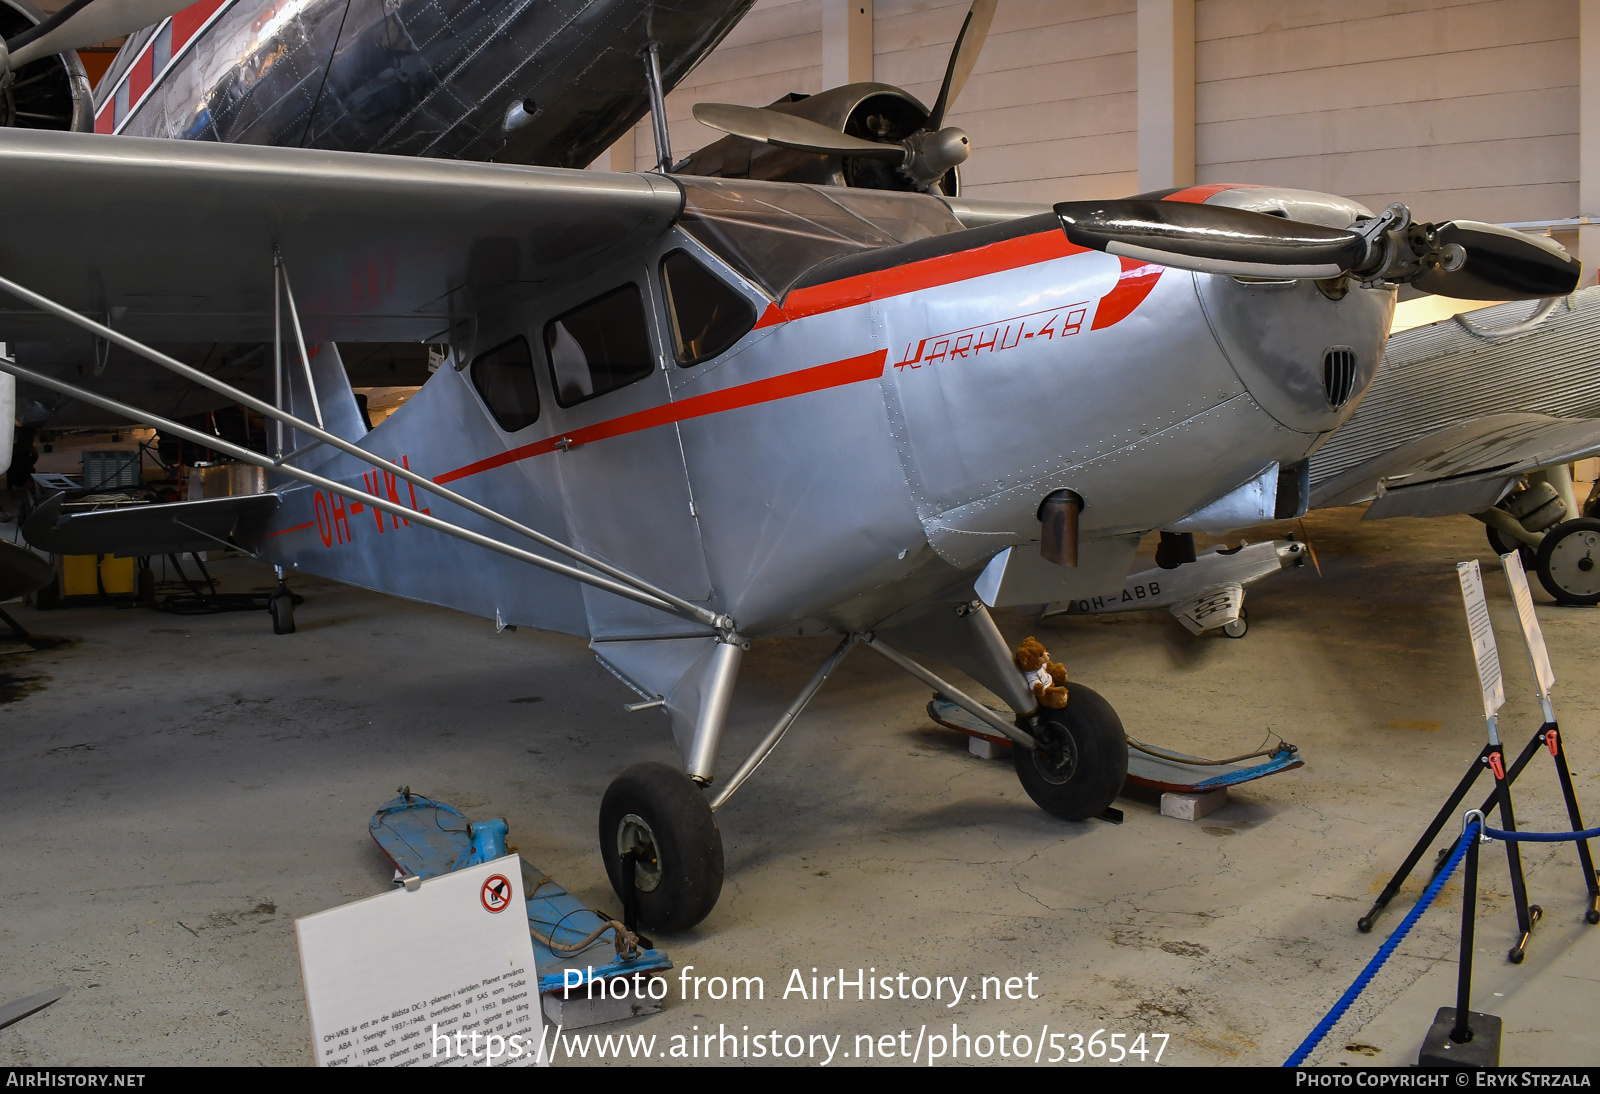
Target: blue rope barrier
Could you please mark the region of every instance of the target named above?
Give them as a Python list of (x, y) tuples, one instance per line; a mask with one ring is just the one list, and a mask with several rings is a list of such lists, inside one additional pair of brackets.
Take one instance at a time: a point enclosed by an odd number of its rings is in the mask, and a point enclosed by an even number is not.
[(1475, 821), (1468, 824), (1451, 857), (1431, 882), (1420, 899), (1396, 929), (1380, 947), (1374, 957), (1332, 1008), (1284, 1063), (1283, 1067), (1298, 1067), (1320, 1043), (1358, 997), (1433, 901), (1464, 856), (1473, 839), (1478, 837), (1479, 823)]
[(1550, 833), (1501, 830), (1485, 826), (1482, 833), (1487, 837), (1508, 842), (1573, 842), (1591, 839), (1600, 839), (1600, 827), (1581, 831)]

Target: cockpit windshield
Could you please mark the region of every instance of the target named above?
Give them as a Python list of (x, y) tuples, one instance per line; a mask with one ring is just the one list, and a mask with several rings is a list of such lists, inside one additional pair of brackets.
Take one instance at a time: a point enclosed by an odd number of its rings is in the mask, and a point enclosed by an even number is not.
[(808, 270), (825, 260), (957, 231), (963, 227), (946, 205), (931, 196), (871, 190), (676, 176), (685, 193), (685, 207), (679, 223), (695, 239), (778, 300)]

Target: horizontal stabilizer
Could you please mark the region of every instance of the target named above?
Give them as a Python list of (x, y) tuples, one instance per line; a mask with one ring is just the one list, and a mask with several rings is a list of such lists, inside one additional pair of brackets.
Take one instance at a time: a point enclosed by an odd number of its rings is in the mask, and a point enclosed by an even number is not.
[(57, 494), (36, 508), (23, 527), (23, 536), (34, 548), (64, 555), (114, 555), (118, 557), (154, 556), (229, 547), (234, 541), (230, 538), (241, 522), (259, 523), (276, 510), (280, 500), (276, 494), (264, 493), (175, 503), (134, 506), (77, 513), (62, 513), (64, 495)]

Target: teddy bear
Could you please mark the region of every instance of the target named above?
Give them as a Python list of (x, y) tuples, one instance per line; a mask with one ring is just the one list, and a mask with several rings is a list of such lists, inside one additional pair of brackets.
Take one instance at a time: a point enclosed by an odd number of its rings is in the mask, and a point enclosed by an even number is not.
[(1067, 672), (1061, 663), (1051, 661), (1047, 649), (1030, 635), (1017, 649), (1014, 656), (1015, 662), (1023, 672), (1036, 698), (1042, 706), (1057, 709), (1063, 708), (1068, 704)]

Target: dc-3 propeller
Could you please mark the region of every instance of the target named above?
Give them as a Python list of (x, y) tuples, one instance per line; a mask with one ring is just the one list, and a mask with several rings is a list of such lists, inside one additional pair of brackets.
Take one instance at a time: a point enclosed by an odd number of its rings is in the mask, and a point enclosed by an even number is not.
[(944, 118), (970, 76), (988, 32), (998, 0), (975, 0), (968, 12), (946, 68), (940, 91), (924, 127), (901, 141), (875, 141), (850, 135), (820, 123), (765, 108), (715, 103), (696, 104), (692, 112), (697, 121), (712, 128), (753, 141), (822, 154), (879, 159), (894, 165), (920, 189), (931, 190), (950, 169), (964, 163), (971, 151), (970, 137), (958, 127), (943, 127)]
[(1065, 202), (1054, 207), (1069, 240), (1079, 245), (1121, 256), (1201, 272), (1268, 279), (1354, 279), (1365, 282), (1404, 282), (1425, 293), (1473, 300), (1517, 300), (1563, 296), (1576, 289), (1581, 265), (1555, 242), (1491, 224), (1462, 220), (1432, 224), (1412, 223), (1409, 211), (1399, 203), (1347, 230), (1294, 221), (1265, 213), (1199, 203), (1134, 198), (1096, 202)]
[(14, 72), (33, 62), (53, 55), (72, 51), (135, 32), (187, 7), (194, 0), (75, 0), (40, 23), (0, 43), (0, 87), (10, 81)]

